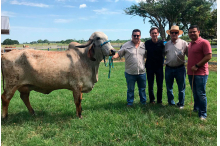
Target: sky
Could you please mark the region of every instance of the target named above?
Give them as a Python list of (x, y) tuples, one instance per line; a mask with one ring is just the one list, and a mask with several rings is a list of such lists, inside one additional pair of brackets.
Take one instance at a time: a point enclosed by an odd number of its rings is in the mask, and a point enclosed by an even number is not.
[(131, 39), (131, 34), (133, 29), (141, 29), (141, 38), (146, 38), (150, 37), (149, 31), (151, 26), (148, 22), (147, 18), (144, 24), (142, 17), (136, 16), (126, 15), (123, 10), (128, 7), (141, 1), (142, 0), (1, 0), (1, 16), (8, 16), (10, 23), (10, 35), (1, 35), (1, 42), (8, 38), (14, 40), (18, 40), (20, 44), (27, 42), (37, 41), (38, 39), (44, 40), (46, 39), (50, 41), (59, 41), (69, 39), (84, 40), (88, 40), (92, 33), (96, 31), (102, 31), (107, 35), (109, 40), (127, 40)]

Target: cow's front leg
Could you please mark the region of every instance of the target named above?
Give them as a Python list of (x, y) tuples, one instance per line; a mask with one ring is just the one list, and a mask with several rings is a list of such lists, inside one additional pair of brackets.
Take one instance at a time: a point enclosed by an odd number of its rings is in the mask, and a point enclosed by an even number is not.
[(81, 88), (78, 88), (78, 90), (74, 89), (73, 92), (74, 101), (76, 106), (76, 113), (79, 118), (82, 118), (81, 112), (82, 112), (81, 102), (82, 98), (82, 95)]
[(13, 90), (5, 90), (1, 96), (2, 104), (2, 119), (6, 119), (8, 116), (8, 108), (10, 101), (14, 94), (17, 89), (15, 88), (11, 89)]

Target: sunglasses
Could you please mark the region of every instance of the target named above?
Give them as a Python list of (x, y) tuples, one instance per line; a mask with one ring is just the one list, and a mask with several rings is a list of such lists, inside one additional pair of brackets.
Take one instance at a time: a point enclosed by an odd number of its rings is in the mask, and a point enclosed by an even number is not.
[(134, 38), (141, 36), (139, 35), (133, 35)]
[(170, 34), (175, 34), (173, 33), (177, 34), (180, 32), (170, 32)]

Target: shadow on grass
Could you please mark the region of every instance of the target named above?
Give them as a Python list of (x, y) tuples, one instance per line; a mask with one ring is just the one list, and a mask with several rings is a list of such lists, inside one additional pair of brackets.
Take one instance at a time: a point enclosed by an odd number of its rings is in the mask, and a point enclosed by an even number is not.
[(65, 112), (61, 112), (53, 111), (55, 112), (39, 111), (35, 111), (35, 115), (30, 115), (28, 111), (24, 111), (22, 112), (18, 112), (14, 114), (9, 114), (7, 119), (1, 119), (1, 124), (4, 125), (8, 125), (21, 124), (29, 122), (34, 122), (49, 123), (53, 123), (69, 121), (73, 119), (79, 119), (74, 112), (69, 112), (71, 111)]
[[(148, 114), (146, 115), (154, 114), (154, 115), (159, 117), (163, 116), (163, 118), (171, 118), (177, 116), (175, 115), (180, 115), (184, 117), (190, 117), (190, 109), (186, 108), (182, 109), (180, 109), (176, 106), (171, 106), (167, 104), (162, 104), (164, 105), (158, 104), (152, 104), (148, 103), (145, 105), (143, 105), (139, 103), (134, 103), (132, 107), (128, 107), (126, 106), (126, 102), (120, 101), (116, 101), (118, 102), (110, 103), (105, 103), (97, 104), (94, 106), (90, 105), (86, 105), (88, 106), (83, 109), (88, 110), (93, 110), (98, 111), (107, 110), (111, 112), (111, 113), (113, 112), (119, 114), (123, 114), (127, 113), (131, 111), (135, 111), (134, 112), (130, 114), (135, 114), (135, 113), (140, 115), (143, 114)], [(196, 114), (198, 113), (192, 113), (192, 115)], [(140, 112), (142, 113), (137, 113)]]
[[(189, 117), (190, 113), (189, 109), (181, 109), (181, 110), (175, 106), (170, 106), (166, 104), (162, 105), (158, 104), (152, 104), (148, 103), (145, 105), (143, 105), (139, 103), (134, 103), (132, 107), (127, 107), (125, 102), (123, 101), (119, 101), (115, 102), (105, 103), (88, 104), (84, 106), (82, 104), (83, 110), (96, 112), (100, 112), (100, 114), (103, 114), (103, 112), (107, 112), (116, 114), (120, 114), (125, 115), (123, 114), (131, 113), (131, 115), (136, 114), (140, 116), (144, 114), (151, 115), (159, 117), (167, 118), (171, 118), (176, 116), (180, 114), (184, 117)], [(6, 120), (2, 120), (2, 125), (8, 125), (21, 124), (29, 122), (40, 123), (64, 123), (71, 120), (76, 120), (80, 119), (76, 116), (76, 111), (74, 110), (47, 112), (49, 111), (36, 111), (35, 109), (35, 115), (31, 116), (28, 111), (25, 111), (9, 114), (9, 116)], [(86, 113), (82, 112), (82, 116), (86, 118), (87, 111)]]

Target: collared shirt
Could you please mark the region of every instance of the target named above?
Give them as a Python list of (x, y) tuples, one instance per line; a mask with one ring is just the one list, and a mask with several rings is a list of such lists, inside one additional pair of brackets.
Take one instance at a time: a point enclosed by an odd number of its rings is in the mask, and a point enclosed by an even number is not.
[(145, 47), (143, 42), (140, 42), (140, 43), (138, 47), (139, 48), (135, 48), (135, 46), (133, 42), (131, 41), (129, 41), (122, 45), (122, 46), (118, 53), (120, 57), (124, 56), (125, 58), (125, 72), (129, 74), (134, 75), (144, 74), (145, 72), (144, 60), (145, 52)]
[(146, 68), (150, 69), (153, 68), (158, 68), (163, 67), (164, 61), (164, 48), (165, 48), (162, 40), (158, 40), (155, 44), (152, 40), (147, 40), (145, 43), (145, 48), (147, 52), (147, 59), (145, 64)]
[[(193, 75), (193, 73), (191, 69), (192, 67), (193, 66), (202, 60), (205, 56), (206, 55), (212, 53), (211, 45), (210, 45), (209, 41), (204, 39), (200, 37), (194, 42), (191, 42), (188, 47), (188, 56), (187, 73), (189, 75)], [(197, 71), (194, 72), (194, 75), (208, 75), (209, 73), (208, 66), (208, 62), (204, 65), (199, 67)]]
[(176, 67), (184, 64), (185, 62), (185, 56), (187, 52), (188, 48), (188, 43), (185, 41), (181, 39), (177, 39), (174, 44), (171, 40), (169, 41), (165, 44), (165, 50), (166, 60), (165, 64), (166, 64), (171, 67)]

